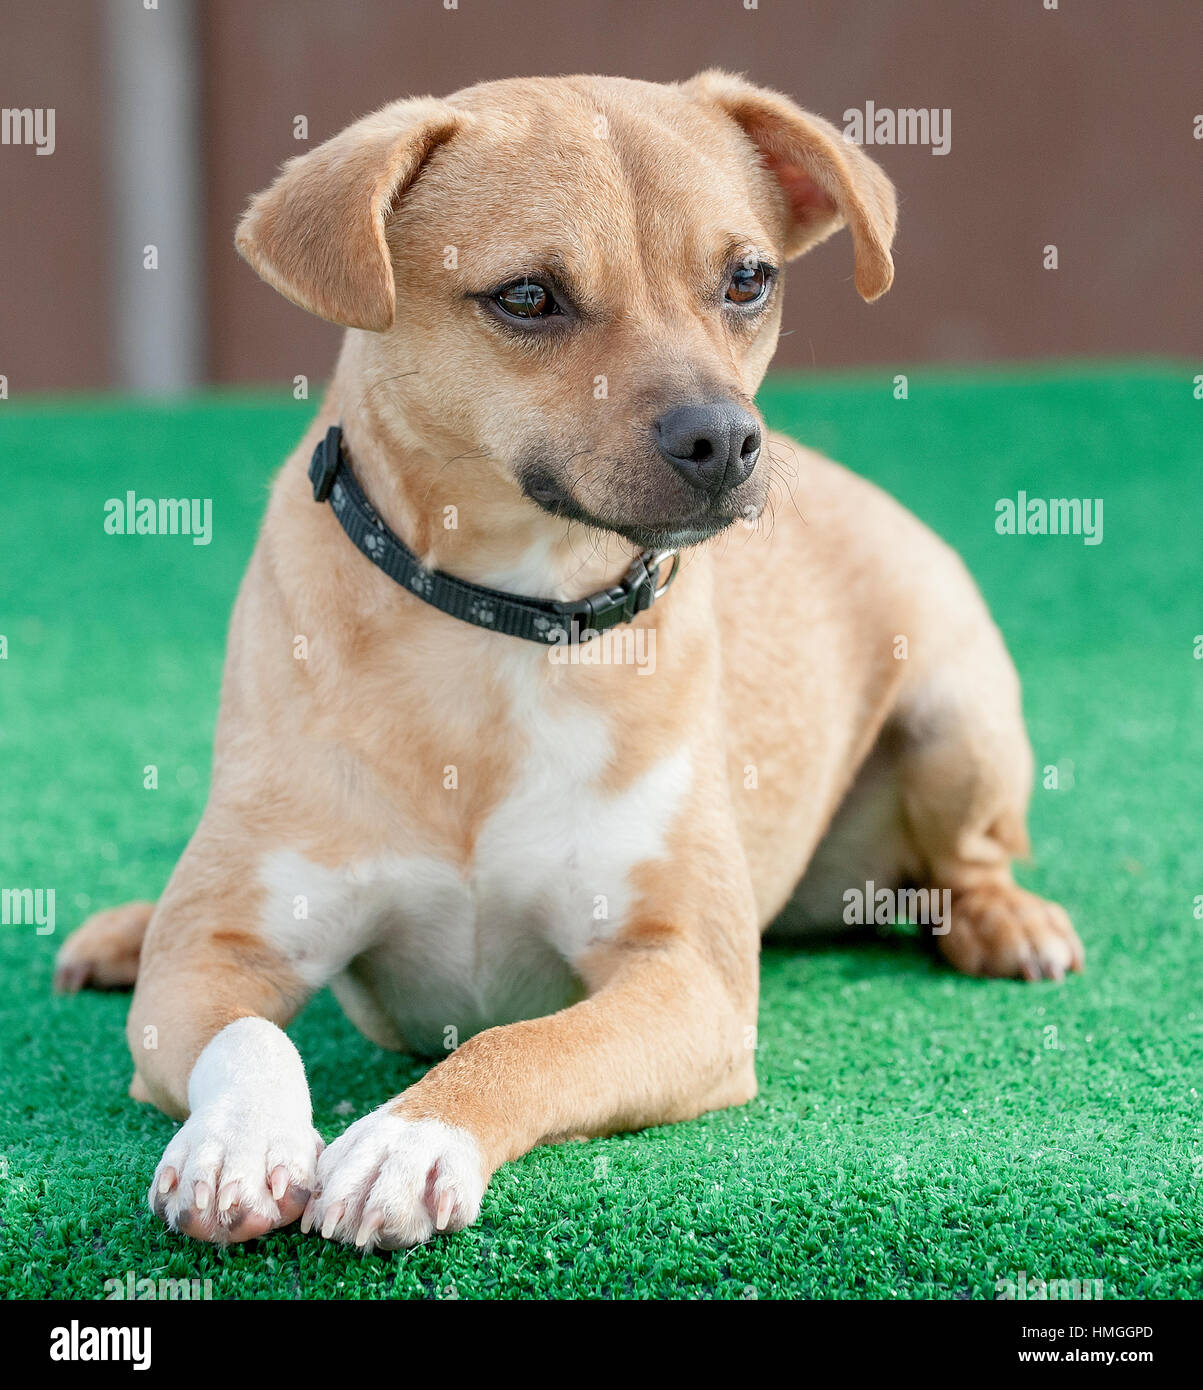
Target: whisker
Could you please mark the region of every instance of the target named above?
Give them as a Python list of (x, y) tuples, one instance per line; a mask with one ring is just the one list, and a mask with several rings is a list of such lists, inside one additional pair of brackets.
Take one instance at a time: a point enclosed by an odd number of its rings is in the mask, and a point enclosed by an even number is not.
[(427, 490), (423, 496), (423, 505), (428, 500), (431, 490), (443, 471), (452, 464), (461, 460), (475, 457), (480, 458), (491, 457), (488, 450), (482, 448), (466, 451), (447, 460), (434, 472), (428, 484)]
[(361, 408), (372, 392), (381, 387), (406, 377), (418, 374), (418, 368), (413, 370), (382, 378), (367, 388), (360, 400), (359, 405)]

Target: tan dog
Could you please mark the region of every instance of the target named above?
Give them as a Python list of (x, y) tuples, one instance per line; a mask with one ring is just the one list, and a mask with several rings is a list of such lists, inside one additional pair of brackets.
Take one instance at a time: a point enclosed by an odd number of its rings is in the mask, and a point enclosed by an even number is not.
[[(895, 198), (882, 171), (827, 123), (734, 77), (713, 71), (674, 87), (595, 77), (489, 83), (450, 97), (396, 102), (289, 164), (243, 218), (237, 246), (261, 275), (296, 303), (350, 330), (320, 415), (281, 473), (233, 616), (209, 806), (161, 899), (94, 917), (61, 951), (59, 984), (137, 982), (127, 1030), (137, 1070), (131, 1093), (186, 1121), (168, 1146), (151, 1185), (151, 1205), (172, 1227), (207, 1240), (245, 1240), (297, 1219), (338, 1241), (396, 1248), (473, 1222), (492, 1171), (540, 1142), (684, 1120), (753, 1096), (759, 935), (793, 898), (792, 923), (839, 922), (849, 890), (915, 884), (952, 895), (938, 944), (957, 968), (979, 974), (1058, 979), (1083, 952), (1064, 912), (1015, 886), (1009, 861), (1023, 852), (1031, 767), (1016, 678), (1000, 638), (960, 560), (896, 503), (839, 467), (778, 437), (764, 445), (752, 402), (778, 338), (783, 262), (848, 225), (860, 294), (871, 301), (891, 285)], [(585, 660), (586, 646), (541, 645), (441, 613), (365, 558), (306, 477), (312, 449), (339, 422), (353, 474), (389, 529), (433, 570), (517, 596), (574, 601), (617, 583), (640, 550), (687, 547), (674, 586), (615, 633), (655, 642), (655, 662)], [(424, 1078), (321, 1149), (300, 1056), (282, 1030), (322, 985), (376, 1043), (447, 1055)], [(776, 488), (775, 525), (755, 524)], [(675, 560), (649, 556), (663, 586)]]

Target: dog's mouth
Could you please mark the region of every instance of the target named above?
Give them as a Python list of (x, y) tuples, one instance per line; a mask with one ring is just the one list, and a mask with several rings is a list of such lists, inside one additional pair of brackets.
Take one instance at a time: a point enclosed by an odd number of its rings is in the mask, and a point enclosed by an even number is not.
[(644, 550), (683, 549), (704, 543), (725, 530), (743, 514), (723, 506), (722, 499), (716, 499), (695, 511), (679, 517), (648, 521), (630, 521), (619, 518), (606, 518), (592, 513), (556, 483), (539, 471), (522, 478), (523, 493), (546, 513), (599, 530), (619, 535)]

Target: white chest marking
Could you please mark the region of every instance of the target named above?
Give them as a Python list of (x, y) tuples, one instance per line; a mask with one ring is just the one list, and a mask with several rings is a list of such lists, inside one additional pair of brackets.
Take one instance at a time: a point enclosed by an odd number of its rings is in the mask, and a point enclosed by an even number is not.
[(633, 904), (632, 869), (663, 854), (668, 833), (692, 781), (691, 757), (685, 745), (668, 755), (614, 797), (597, 788), (610, 754), (606, 720), (575, 702), (542, 698), (532, 682), (514, 690), (518, 724), (533, 733), (516, 786), (485, 821), (466, 869), (427, 855), (381, 855), (334, 869), (322, 868), (290, 850), (270, 855), (261, 872), (269, 897), (262, 930), (309, 984), (317, 988), (343, 973), (339, 997), (357, 1024), (380, 1043), (403, 1041), (417, 1050), (439, 1051), (490, 1025), (544, 1014), (568, 1004), (580, 992), (574, 966), (586, 949), (619, 931)]

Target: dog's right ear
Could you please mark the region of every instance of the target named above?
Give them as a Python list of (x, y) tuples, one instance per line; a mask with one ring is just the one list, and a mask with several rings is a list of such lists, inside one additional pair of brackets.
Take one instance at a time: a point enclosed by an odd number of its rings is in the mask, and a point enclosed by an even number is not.
[(236, 231), (236, 248), (263, 279), (297, 305), (342, 326), (381, 331), (392, 326), (395, 314), (395, 282), (385, 234), (386, 221), (395, 201), (412, 182), (429, 156), (470, 118), (443, 101), (425, 98), (396, 102), (360, 120), (312, 151), (286, 162), (274, 183), (252, 200)]

